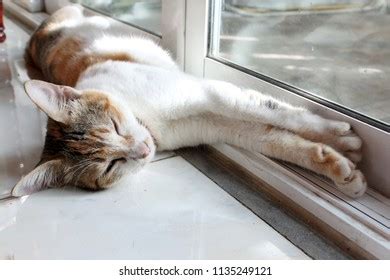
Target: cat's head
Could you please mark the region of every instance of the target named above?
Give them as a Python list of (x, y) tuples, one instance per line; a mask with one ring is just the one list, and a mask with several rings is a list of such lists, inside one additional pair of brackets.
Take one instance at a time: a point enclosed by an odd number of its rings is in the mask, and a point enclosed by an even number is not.
[(60, 86), (45, 82), (33, 80), (25, 83), (25, 89), (28, 95), (38, 107), (48, 115), (48, 121), (45, 145), (40, 162), (35, 169), (21, 179), (14, 188), (12, 194), (18, 196), (30, 194), (44, 188), (71, 185), (94, 190), (108, 188), (127, 173), (136, 171), (152, 159), (156, 148), (152, 136), (147, 128), (138, 121), (130, 111), (104, 93), (95, 91), (79, 91), (70, 87)]

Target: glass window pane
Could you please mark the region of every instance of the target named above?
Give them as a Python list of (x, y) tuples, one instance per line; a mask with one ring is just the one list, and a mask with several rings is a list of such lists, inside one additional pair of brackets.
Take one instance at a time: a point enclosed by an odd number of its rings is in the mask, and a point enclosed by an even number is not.
[(161, 21), (161, 6), (162, 8), (161, 0), (73, 0), (72, 2), (78, 3), (119, 20), (130, 24), (155, 34), (161, 36), (160, 19)]
[(212, 29), (212, 43), (211, 56), (229, 61), (303, 90), (354, 110), (388, 125), (390, 121), (390, 6), (387, 0), (226, 0), (215, 0), (213, 4), (214, 10), (214, 23)]

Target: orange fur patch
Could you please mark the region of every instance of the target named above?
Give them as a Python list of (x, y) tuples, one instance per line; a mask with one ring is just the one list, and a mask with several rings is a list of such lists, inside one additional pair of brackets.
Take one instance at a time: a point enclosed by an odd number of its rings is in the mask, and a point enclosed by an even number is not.
[(75, 86), (81, 74), (89, 67), (95, 64), (111, 60), (116, 61), (125, 61), (132, 62), (133, 60), (128, 54), (122, 53), (92, 54), (88, 54), (83, 51), (86, 47), (85, 43), (78, 39), (72, 38), (68, 38), (57, 44), (50, 52), (45, 61), (51, 71), (49, 74), (54, 82), (65, 85), (71, 86)]

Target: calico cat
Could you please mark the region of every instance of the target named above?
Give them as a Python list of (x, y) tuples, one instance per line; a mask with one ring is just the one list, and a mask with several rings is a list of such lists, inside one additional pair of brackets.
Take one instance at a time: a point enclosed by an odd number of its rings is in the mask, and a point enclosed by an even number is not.
[(226, 143), (299, 165), (331, 179), (339, 190), (352, 197), (361, 196), (367, 188), (363, 174), (354, 165), (361, 159), (361, 139), (353, 133), (348, 123), (325, 119), (302, 108), (292, 106), (250, 89), (243, 89), (226, 82), (195, 78), (180, 71), (167, 52), (151, 41), (118, 32), (102, 17), (85, 17), (80, 6), (68, 6), (56, 12), (37, 29), (26, 48), (26, 62), (32, 64), (42, 72), (46, 81), (32, 80), (26, 82), (25, 89), (28, 95), (37, 106), (48, 115), (47, 134), (41, 160), (35, 169), (21, 179), (13, 189), (13, 196), (21, 196), (49, 187), (72, 185), (94, 190), (108, 188), (125, 175), (137, 171), (152, 159), (156, 151), (169, 150), (202, 144)]

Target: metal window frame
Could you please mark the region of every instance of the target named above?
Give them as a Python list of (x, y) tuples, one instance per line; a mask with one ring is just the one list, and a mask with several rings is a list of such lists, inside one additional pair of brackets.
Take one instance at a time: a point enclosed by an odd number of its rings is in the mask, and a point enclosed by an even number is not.
[(390, 258), (390, 231), (388, 223), (384, 225), (377, 221), (374, 213), (371, 217), (366, 202), (372, 196), (376, 198), (374, 204), (386, 207), (390, 204), (390, 200), (384, 196), (390, 197), (390, 175), (387, 170), (390, 165), (390, 136), (388, 132), (361, 121), (347, 111), (336, 108), (312, 99), (283, 87), (253, 72), (233, 64), (213, 58), (209, 51), (209, 46), (216, 43), (211, 41), (210, 33), (212, 18), (210, 11), (211, 0), (187, 0), (185, 70), (189, 73), (201, 77), (228, 81), (243, 87), (252, 88), (299, 106), (304, 106), (325, 117), (349, 122), (357, 133), (363, 138), (364, 144), (363, 154), (364, 160), (360, 167), (369, 179), (370, 188), (364, 198), (356, 200), (352, 200), (344, 196), (332, 187), (330, 183), (320, 178), (313, 178), (311, 174), (301, 169), (292, 170), (290, 167), (261, 155), (251, 153), (226, 145), (216, 145), (212, 147), (236, 163), (255, 176), (272, 187), (274, 192), (281, 196), (291, 198), (295, 201), (297, 206), (317, 216), (321, 222), (326, 224), (341, 235), (348, 243), (361, 249), (374, 258)]
[[(210, 21), (211, 15), (208, 7), (212, 0), (187, 0), (187, 9), (191, 14), (187, 13), (186, 24), (187, 33), (186, 38), (186, 60), (185, 71), (201, 77), (225, 80), (233, 82), (240, 86), (254, 88), (283, 100), (299, 106), (304, 106), (316, 113), (328, 118), (350, 122), (354, 129), (362, 138), (364, 142), (363, 153), (364, 159), (362, 163), (359, 167), (366, 175), (372, 188), (390, 198), (390, 175), (387, 171), (390, 164), (390, 133), (357, 119), (355, 115), (331, 106), (323, 102), (320, 103), (307, 95), (303, 95), (293, 91), (289, 88), (281, 87), (280, 84), (274, 84), (273, 79), (266, 79), (247, 69), (215, 58), (210, 55), (208, 46), (211, 42), (208, 22)], [(235, 79), (236, 76), (243, 76), (245, 79)]]

